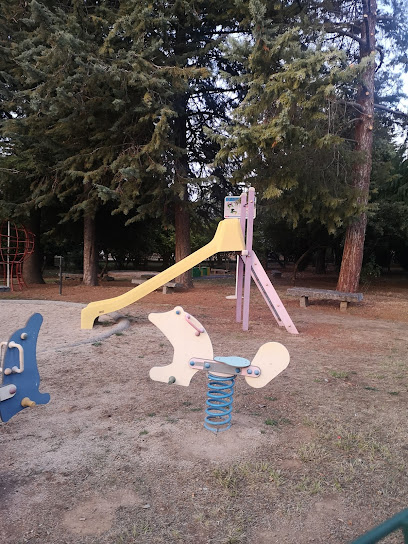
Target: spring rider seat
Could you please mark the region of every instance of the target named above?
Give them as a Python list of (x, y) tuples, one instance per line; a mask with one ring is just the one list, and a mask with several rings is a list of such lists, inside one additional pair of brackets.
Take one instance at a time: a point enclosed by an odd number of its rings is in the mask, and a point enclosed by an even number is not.
[(156, 381), (184, 386), (188, 386), (195, 373), (201, 370), (207, 371), (208, 379), (207, 406), (204, 424), (205, 428), (215, 433), (229, 429), (231, 425), (231, 417), (235, 380), (237, 376), (242, 376), (251, 387), (260, 388), (266, 385), (288, 366), (290, 358), (288, 351), (282, 344), (275, 342), (266, 343), (261, 346), (251, 362), (245, 358), (232, 356), (222, 357), (213, 357), (213, 349), (208, 333), (197, 319), (184, 311), (182, 307), (178, 306), (171, 311), (162, 313), (151, 313), (148, 317), (151, 322), (157, 326), (170, 341), (174, 349), (173, 361), (168, 366), (154, 367), (150, 370), (150, 378)]

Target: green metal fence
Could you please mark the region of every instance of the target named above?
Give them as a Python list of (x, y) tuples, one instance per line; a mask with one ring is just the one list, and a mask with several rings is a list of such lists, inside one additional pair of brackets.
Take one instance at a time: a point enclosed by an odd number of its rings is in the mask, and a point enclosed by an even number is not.
[(405, 509), (383, 523), (356, 539), (350, 544), (375, 544), (384, 538), (397, 530), (401, 530), (404, 538), (404, 543), (408, 544), (408, 509)]

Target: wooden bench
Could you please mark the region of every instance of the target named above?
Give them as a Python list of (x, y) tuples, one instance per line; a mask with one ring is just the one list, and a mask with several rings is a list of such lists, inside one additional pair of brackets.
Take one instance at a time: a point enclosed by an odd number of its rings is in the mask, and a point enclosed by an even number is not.
[(349, 302), (359, 302), (363, 300), (363, 293), (349, 293), (332, 290), (319, 289), (296, 287), (287, 289), (287, 294), (291, 296), (300, 297), (300, 307), (306, 308), (308, 305), (308, 299), (311, 298), (330, 300), (336, 300), (340, 301), (340, 311), (346, 311)]
[(168, 282), (162, 286), (162, 293), (164, 294), (168, 294), (173, 292), (180, 284), (179, 284), (175, 282)]
[(68, 280), (78, 280), (78, 278), (81, 282), (83, 280), (83, 276), (82, 274), (70, 273), (64, 273), (63, 275), (63, 279)]
[(155, 277), (156, 273), (144, 273), (140, 275), (140, 278), (145, 280), (150, 279), (154, 277)]
[[(179, 285), (178, 283), (174, 282), (167, 282), (162, 286), (156, 289), (156, 291), (161, 290), (163, 294), (168, 294), (174, 291)], [(131, 280), (132, 284), (140, 285), (141, 284), (148, 280), (146, 279), (139, 278), (135, 278)], [(152, 278), (147, 278), (150, 279)]]
[(218, 268), (211, 268), (210, 270), (210, 274), (217, 275), (227, 274), (228, 272), (227, 270)]

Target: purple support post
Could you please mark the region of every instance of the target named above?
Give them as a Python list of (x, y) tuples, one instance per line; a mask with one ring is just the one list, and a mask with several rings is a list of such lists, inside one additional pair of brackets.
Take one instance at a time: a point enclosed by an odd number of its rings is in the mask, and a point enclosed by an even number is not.
[[(237, 266), (236, 291), (236, 322), (241, 322), (242, 318), (242, 298), (243, 288), (244, 266), (243, 258), (239, 257)], [(241, 209), (240, 222), (243, 235), (245, 240), (246, 220), (247, 198), (247, 193), (241, 193)]]
[(254, 207), (255, 193), (255, 189), (251, 187), (248, 192), (248, 199), (247, 208), (248, 212), (247, 217), (246, 242), (245, 272), (244, 283), (243, 319), (243, 330), (247, 331), (249, 327), (249, 312), (250, 298), (251, 276), (253, 256), (252, 254), (253, 232)]
[(279, 326), (284, 326), (289, 333), (294, 334), (298, 334), (298, 332), (278, 294), (272, 284), (272, 283), (255, 253), (256, 252), (252, 252), (252, 278), (257, 286), (265, 301), (276, 320)]
[(243, 322), (242, 330), (247, 331), (249, 327), (249, 313), (250, 299), (251, 277), (260, 291), (279, 326), (283, 326), (292, 334), (298, 334), (297, 330), (272, 284), (272, 283), (252, 248), (253, 238), (253, 224), (255, 212), (255, 189), (251, 187), (247, 193), (242, 193), (241, 198), (241, 202), (240, 223), (244, 239), (246, 239), (246, 250), (242, 252), (238, 259), (236, 277), (236, 322)]

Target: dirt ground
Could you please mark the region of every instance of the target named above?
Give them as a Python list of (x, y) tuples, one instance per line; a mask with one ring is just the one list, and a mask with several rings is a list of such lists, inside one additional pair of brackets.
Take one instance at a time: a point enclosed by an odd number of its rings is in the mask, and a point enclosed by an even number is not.
[[(408, 394), (408, 280), (381, 281), (364, 289), (364, 301), (341, 314), (337, 303), (318, 301), (301, 310), (298, 300), (285, 296), (290, 280), (284, 275), (273, 282), (300, 334), (292, 336), (278, 326), (254, 287), (252, 293), (249, 331), (244, 333), (235, 321), (235, 301), (224, 298), (234, 293), (234, 279), (196, 281), (194, 290), (166, 295), (156, 292), (121, 311), (131, 325), (122, 331), (117, 315), (102, 322), (89, 331), (80, 329), (81, 304), (122, 294), (131, 288), (130, 281), (113, 281), (90, 289), (71, 279), (64, 282), (62, 296), (55, 282), (14, 293), (0, 294), (0, 341), (5, 341), (36, 311), (45, 317), (38, 340), (37, 357), (41, 380), (40, 390), (51, 394), (50, 404), (26, 409), (6, 423), (0, 423), (0, 534), (8, 544), (136, 544), (186, 543), (202, 544), (345, 543), (408, 506)], [(196, 374), (188, 388), (150, 381), (150, 367), (172, 362), (172, 347), (160, 331), (146, 318), (150, 312), (167, 311), (179, 304), (203, 323), (212, 341), (215, 355), (235, 355), (252, 359), (260, 345), (271, 340), (283, 343), (291, 354), (289, 367), (263, 389), (254, 389), (237, 377), (232, 429), (216, 435), (203, 428), (207, 380), (203, 371)], [(333, 287), (333, 279), (302, 276), (297, 285)], [(383, 542), (403, 542), (401, 533)]]

